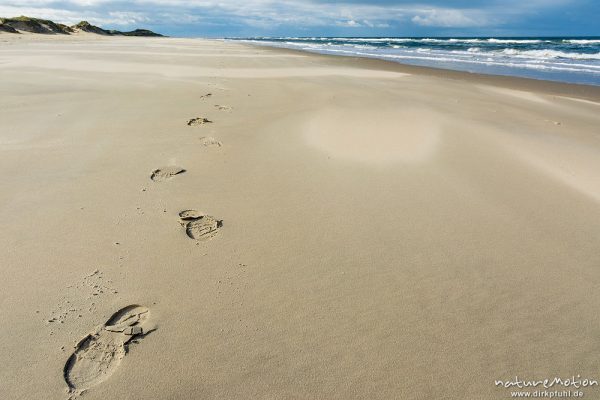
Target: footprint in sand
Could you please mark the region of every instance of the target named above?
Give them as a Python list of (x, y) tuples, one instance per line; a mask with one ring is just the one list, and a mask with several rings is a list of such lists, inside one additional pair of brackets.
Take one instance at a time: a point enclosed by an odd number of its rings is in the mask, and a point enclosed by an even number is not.
[(222, 143), (213, 137), (201, 137), (200, 140), (202, 145), (206, 147), (221, 147), (222, 145)]
[(215, 105), (215, 109), (216, 108), (221, 111), (225, 111), (229, 112), (232, 111), (232, 107), (231, 106), (221, 105)]
[(222, 221), (195, 210), (187, 210), (179, 213), (180, 220), (180, 224), (185, 228), (187, 236), (194, 240), (201, 241), (208, 240), (217, 235), (219, 230), (223, 225)]
[(204, 125), (205, 124), (213, 123), (213, 121), (203, 117), (197, 117), (189, 120), (188, 119), (187, 125), (190, 126)]
[(169, 166), (154, 170), (151, 174), (151, 180), (158, 182), (162, 182), (170, 179), (175, 176), (186, 172), (186, 170), (180, 167), (174, 166)]
[(77, 397), (88, 389), (108, 379), (120, 365), (121, 361), (128, 351), (128, 344), (134, 339), (141, 338), (157, 328), (149, 323), (149, 308), (137, 305), (129, 305), (116, 312), (105, 324), (98, 327), (79, 342), (74, 353), (70, 357), (64, 367), (64, 378), (69, 388), (69, 392), (73, 397)]
[(557, 126), (559, 126), (563, 124), (559, 121), (551, 120), (545, 119), (547, 120), (543, 120), (545, 121), (553, 124)]

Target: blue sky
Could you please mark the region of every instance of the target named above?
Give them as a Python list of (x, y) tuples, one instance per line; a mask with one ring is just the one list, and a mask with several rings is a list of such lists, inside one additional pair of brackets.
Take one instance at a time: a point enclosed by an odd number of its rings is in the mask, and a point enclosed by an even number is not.
[(591, 36), (600, 34), (600, 0), (425, 0), (375, 0), (316, 1), (308, 0), (129, 0), (0, 0), (0, 16), (6, 17), (24, 15), (46, 18), (65, 23), (73, 24), (83, 19), (106, 28), (127, 29), (143, 27), (174, 36), (235, 37), (244, 36), (542, 36)]

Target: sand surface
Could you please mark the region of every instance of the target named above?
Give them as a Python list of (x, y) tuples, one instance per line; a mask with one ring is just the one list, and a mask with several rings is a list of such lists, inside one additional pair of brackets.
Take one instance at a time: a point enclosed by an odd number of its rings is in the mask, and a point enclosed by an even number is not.
[[(206, 40), (91, 37), (41, 39), (0, 34), (0, 255), (0, 391), (2, 399), (90, 399), (509, 399), (509, 391), (493, 386), (496, 379), (578, 376), (600, 379), (600, 96), (596, 89), (504, 79), (497, 82), (463, 74), (449, 76), (365, 60), (341, 59)], [(600, 387), (586, 390), (586, 398), (600, 397)]]

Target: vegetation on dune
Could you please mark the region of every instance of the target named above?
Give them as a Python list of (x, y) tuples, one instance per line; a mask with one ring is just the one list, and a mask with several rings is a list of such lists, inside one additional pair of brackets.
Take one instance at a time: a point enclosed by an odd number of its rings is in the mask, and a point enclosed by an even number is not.
[(91, 24), (87, 21), (82, 21), (77, 24), (73, 26), (73, 28), (82, 31), (99, 34), (104, 35), (110, 35), (110, 32), (104, 29), (97, 26)]
[(116, 30), (107, 30), (91, 24), (87, 21), (82, 21), (72, 26), (68, 26), (64, 24), (58, 23), (48, 20), (23, 16), (9, 18), (0, 18), (0, 31), (12, 33), (28, 32), (42, 34), (70, 34), (80, 31), (103, 35), (118, 36), (132, 36), (159, 37), (164, 36), (148, 30), (144, 29), (138, 29), (127, 32), (123, 32)]
[(20, 17), (8, 18), (1, 18), (2, 25), (11, 27), (16, 30), (35, 33), (52, 34), (66, 34), (70, 33), (61, 26), (61, 25), (49, 20), (28, 17), (26, 16), (18, 16)]
[[(130, 36), (139, 36), (156, 37), (160, 37), (164, 35), (162, 35), (149, 30), (143, 29), (137, 29), (132, 31), (126, 32), (121, 32), (115, 33), (119, 35)], [(115, 31), (110, 31), (113, 32)]]
[(16, 33), (16, 34), (20, 33), (17, 30), (9, 25), (5, 25), (0, 19), (0, 32)]

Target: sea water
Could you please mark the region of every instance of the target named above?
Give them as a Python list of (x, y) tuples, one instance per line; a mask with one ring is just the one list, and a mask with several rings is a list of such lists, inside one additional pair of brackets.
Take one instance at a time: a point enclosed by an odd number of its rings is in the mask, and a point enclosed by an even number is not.
[(257, 37), (251, 38), (235, 39), (259, 44), (310, 51), (319, 53), (383, 59), (408, 64), (487, 74), (515, 76), (574, 83), (600, 85), (600, 37), (476, 37), (464, 38), (440, 37), (422, 38), (400, 37), (355, 38), (335, 37)]

